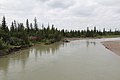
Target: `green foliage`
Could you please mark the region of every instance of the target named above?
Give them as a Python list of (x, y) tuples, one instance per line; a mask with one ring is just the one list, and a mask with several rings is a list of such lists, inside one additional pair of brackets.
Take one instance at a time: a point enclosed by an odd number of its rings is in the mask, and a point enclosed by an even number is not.
[(37, 20), (35, 17), (34, 22), (34, 26), (36, 31), (38, 31), (38, 27)]
[(26, 28), (28, 29), (26, 29), (29, 34), (30, 29), (29, 24), (28, 18), (26, 21)]
[(5, 17), (3, 17), (1, 29), (6, 32), (10, 31), (9, 30), (6, 24), (6, 22)]
[(0, 50), (5, 49), (9, 46), (1, 39), (0, 40)]
[(15, 46), (24, 45), (25, 45), (25, 41), (22, 39), (14, 37), (13, 36), (10, 40), (10, 44)]
[[(112, 35), (120, 36), (118, 35), (120, 35), (120, 31), (116, 29), (114, 30), (116, 31), (112, 31), (111, 29), (108, 31), (107, 32), (105, 28), (101, 31), (96, 29), (98, 28), (94, 27), (93, 29), (89, 29), (89, 27), (87, 27), (87, 30), (70, 30), (70, 31), (62, 29), (63, 30), (57, 30), (59, 29), (55, 28), (53, 24), (51, 26), (49, 23), (47, 27), (45, 27), (43, 23), (41, 27), (43, 29), (37, 28), (39, 27), (37, 21), (36, 17), (34, 20), (34, 23), (30, 23), (29, 25), (29, 21), (27, 18), (26, 23), (25, 27), (23, 23), (16, 22), (15, 20), (11, 23), (10, 30), (9, 30), (7, 25), (6, 24), (6, 19), (4, 16), (1, 24), (0, 27), (0, 49), (2, 49), (9, 45), (15, 46), (28, 45), (32, 42), (38, 42), (53, 43), (61, 40), (62, 38), (67, 37), (72, 38), (76, 37), (78, 38), (83, 37), (81, 38), (92, 37), (90, 38), (97, 37), (108, 37)], [(29, 38), (34, 38), (32, 39)]]
[(13, 22), (12, 23), (10, 29), (11, 32), (14, 32), (15, 30), (15, 28)]

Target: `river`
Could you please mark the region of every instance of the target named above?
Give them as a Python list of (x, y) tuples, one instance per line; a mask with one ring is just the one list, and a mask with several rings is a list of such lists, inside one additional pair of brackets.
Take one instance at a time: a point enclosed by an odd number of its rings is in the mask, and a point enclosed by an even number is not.
[(108, 50), (99, 42), (107, 40), (114, 40), (112, 39), (104, 39), (100, 40), (96, 39), (88, 39), (84, 40), (80, 40), (72, 41), (69, 43), (61, 43), (63, 42), (53, 44), (51, 45), (37, 45), (28, 49), (16, 52), (15, 54), (12, 54), (2, 58), (0, 58), (0, 80), (120, 80), (120, 57), (109, 50)]

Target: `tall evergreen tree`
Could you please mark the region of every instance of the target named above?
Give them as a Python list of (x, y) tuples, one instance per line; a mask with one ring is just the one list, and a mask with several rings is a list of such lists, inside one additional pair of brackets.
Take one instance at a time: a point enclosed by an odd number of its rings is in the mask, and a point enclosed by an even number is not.
[(96, 27), (94, 27), (94, 33), (98, 32), (97, 31)]
[(87, 28), (86, 37), (90, 37), (90, 31), (88, 26)]
[(50, 31), (50, 26), (48, 22), (47, 32)]
[(53, 35), (55, 33), (55, 29), (53, 23), (52, 26), (51, 31)]
[(30, 30), (28, 18), (26, 21), (26, 26), (28, 34)]
[(38, 27), (37, 20), (35, 17), (34, 22), (34, 26), (36, 31), (38, 31)]
[(11, 32), (14, 32), (15, 30), (14, 23), (12, 22), (10, 29)]
[(15, 19), (14, 22), (14, 26), (16, 33), (18, 29), (17, 28), (17, 23)]
[(23, 32), (24, 31), (24, 27), (23, 23), (18, 23), (18, 30), (19, 32)]
[(8, 26), (7, 28), (5, 16), (3, 16), (2, 25), (1, 29), (6, 32), (8, 31)]
[(33, 25), (34, 24), (30, 23), (30, 28), (32, 32), (33, 30)]

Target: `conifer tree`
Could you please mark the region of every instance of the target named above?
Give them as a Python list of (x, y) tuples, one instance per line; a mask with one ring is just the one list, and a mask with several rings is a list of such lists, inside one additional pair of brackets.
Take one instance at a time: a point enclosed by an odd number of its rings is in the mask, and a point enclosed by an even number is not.
[(15, 30), (14, 23), (12, 22), (10, 29), (11, 32), (14, 32)]
[(1, 29), (6, 32), (9, 31), (7, 25), (6, 26), (6, 21), (5, 16), (3, 16), (2, 25)]
[(30, 28), (32, 32), (33, 30), (33, 25), (34, 24), (30, 23)]
[(18, 29), (17, 28), (17, 24), (15, 19), (14, 22), (14, 26), (16, 33)]
[(28, 34), (30, 30), (28, 18), (26, 21), (26, 26)]
[(35, 17), (34, 22), (34, 27), (36, 31), (38, 31), (38, 27), (37, 20)]

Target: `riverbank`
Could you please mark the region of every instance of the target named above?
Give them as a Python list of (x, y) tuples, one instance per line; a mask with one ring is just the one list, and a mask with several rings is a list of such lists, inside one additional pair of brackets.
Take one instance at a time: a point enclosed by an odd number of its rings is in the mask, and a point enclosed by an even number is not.
[[(32, 46), (39, 45), (37, 44), (44, 45), (50, 45), (54, 43), (57, 43), (55, 42), (47, 41), (49, 42), (36, 42), (31, 45), (17, 46), (13, 46), (9, 48), (1, 50), (0, 51), (0, 57), (4, 57), (3, 56), (11, 54), (17, 51), (23, 50), (28, 48)], [(109, 49), (114, 52), (118, 55), (120, 56), (120, 41), (105, 41), (101, 43), (107, 48), (108, 49)], [(66, 39), (70, 41), (78, 40), (89, 39), (99, 39), (97, 38), (65, 38), (60, 41), (61, 42), (65, 42), (62, 40)]]
[(105, 41), (101, 43), (106, 47), (106, 48), (110, 50), (116, 54), (120, 56), (120, 41)]
[(33, 45), (24, 45), (22, 46), (12, 46), (8, 48), (1, 50), (0, 51), (0, 57), (2, 57), (6, 55), (12, 54), (14, 52), (26, 49), (32, 46)]
[[(10, 54), (14, 53), (14, 52), (26, 49), (32, 46), (39, 45), (37, 44), (44, 45), (50, 45), (57, 42), (49, 40), (48, 40), (45, 42), (34, 42), (34, 43), (30, 45), (16, 46), (11, 46), (8, 48), (1, 50), (0, 51), (0, 57), (3, 57)], [(80, 40), (82, 39), (80, 38), (64, 38), (64, 39), (68, 39), (69, 41)], [(62, 40), (59, 42), (64, 42), (62, 38)]]

